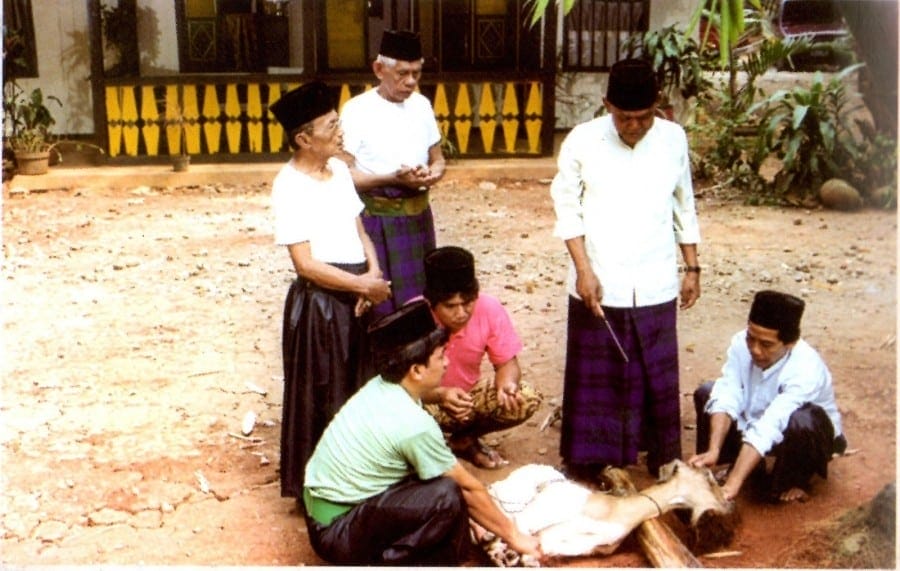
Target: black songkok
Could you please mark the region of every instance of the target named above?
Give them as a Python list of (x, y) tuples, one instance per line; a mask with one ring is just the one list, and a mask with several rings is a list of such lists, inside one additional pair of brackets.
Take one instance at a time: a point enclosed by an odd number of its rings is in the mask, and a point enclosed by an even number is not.
[(617, 62), (612, 66), (609, 77), (606, 98), (609, 102), (619, 109), (627, 111), (637, 111), (650, 108), (657, 101), (658, 89), (655, 74), (652, 67), (647, 61), (638, 59), (627, 59)]
[(305, 84), (284, 94), (280, 99), (270, 106), (271, 111), (282, 126), (289, 133), (299, 127), (337, 108), (335, 101), (328, 87), (322, 81), (314, 81)]
[(801, 318), (805, 307), (804, 301), (796, 296), (771, 290), (758, 291), (755, 296), (750, 310), (749, 321), (761, 327), (780, 331), (779, 337), (790, 339), (795, 337), (799, 334)]
[(424, 260), (424, 266), (427, 291), (440, 295), (468, 292), (478, 288), (474, 268), (474, 258), (470, 252), (462, 248), (454, 246), (448, 246), (435, 249), (428, 253)]
[(378, 354), (389, 354), (400, 350), (412, 343), (425, 338), (438, 329), (428, 303), (424, 300), (418, 300), (404, 305), (397, 310), (378, 319), (367, 329), (374, 352)]
[(400, 30), (385, 30), (382, 37), (379, 53), (380, 55), (403, 61), (418, 61), (422, 59), (422, 50), (420, 38), (418, 34), (410, 31)]

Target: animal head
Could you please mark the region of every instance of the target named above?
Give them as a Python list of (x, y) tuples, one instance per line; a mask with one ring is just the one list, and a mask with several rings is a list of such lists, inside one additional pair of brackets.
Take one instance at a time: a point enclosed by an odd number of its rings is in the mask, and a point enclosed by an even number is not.
[(720, 514), (729, 514), (733, 508), (733, 504), (724, 498), (721, 488), (708, 468), (694, 467), (680, 460), (676, 459), (660, 468), (659, 483), (669, 483), (675, 487), (675, 495), (672, 501), (680, 507), (691, 509), (691, 524), (695, 525), (703, 513), (710, 511)]

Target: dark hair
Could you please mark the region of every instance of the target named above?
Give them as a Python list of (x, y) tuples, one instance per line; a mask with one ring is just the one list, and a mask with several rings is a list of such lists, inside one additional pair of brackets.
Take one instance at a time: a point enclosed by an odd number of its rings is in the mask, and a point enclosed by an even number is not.
[(800, 337), (801, 332), (799, 326), (783, 326), (777, 329), (777, 336), (780, 341), (785, 344), (790, 344), (796, 342)]
[(399, 383), (406, 375), (411, 367), (415, 365), (427, 365), (430, 358), (435, 349), (446, 344), (450, 334), (445, 328), (437, 328), (424, 337), (410, 343), (398, 349), (387, 351), (376, 351), (374, 357), (376, 370), (382, 378), (390, 382)]
[(430, 287), (426, 285), (423, 291), (423, 296), (429, 303), (433, 307), (440, 303), (448, 300), (458, 294), (467, 302), (476, 299), (479, 293), (479, 284), (476, 278), (471, 286), (458, 291), (448, 291), (444, 289), (435, 287)]

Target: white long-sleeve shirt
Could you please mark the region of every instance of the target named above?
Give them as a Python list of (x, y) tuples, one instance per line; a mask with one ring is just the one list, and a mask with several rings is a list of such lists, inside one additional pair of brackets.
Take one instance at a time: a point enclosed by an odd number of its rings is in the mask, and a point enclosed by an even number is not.
[(773, 446), (781, 442), (791, 414), (805, 403), (812, 403), (824, 409), (833, 424), (835, 437), (842, 434), (841, 416), (835, 400), (831, 374), (819, 353), (801, 338), (779, 361), (764, 370), (753, 364), (746, 342), (746, 329), (733, 335), (721, 377), (715, 382), (705, 411), (710, 414), (724, 412), (735, 421), (745, 443), (750, 444), (762, 455), (767, 454)]
[[(603, 305), (614, 307), (650, 306), (676, 299), (679, 292), (676, 254), (677, 244), (696, 244), (701, 242), (693, 195), (687, 139), (684, 130), (675, 123), (657, 118), (645, 136), (632, 149), (620, 140), (610, 114), (576, 126), (564, 139), (558, 157), (558, 172), (552, 182), (551, 191), (557, 218), (554, 235), (564, 240), (584, 236), (586, 249), (591, 265), (603, 288)], [(576, 274), (574, 264), (570, 262), (567, 289), (572, 296), (578, 297), (575, 287)]]

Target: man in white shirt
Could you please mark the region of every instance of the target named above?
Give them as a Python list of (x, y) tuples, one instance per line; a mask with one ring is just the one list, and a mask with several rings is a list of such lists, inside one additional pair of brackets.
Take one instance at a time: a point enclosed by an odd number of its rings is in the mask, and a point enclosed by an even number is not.
[(444, 176), (445, 162), (441, 148), (441, 136), (430, 101), (417, 90), (424, 63), (420, 38), (414, 32), (385, 30), (377, 57), (373, 64), (373, 71), (380, 82), (378, 86), (353, 97), (341, 109), (344, 149), (357, 191), (365, 206), (362, 218), (366, 231), (373, 241), (384, 277), (392, 283), (392, 298), (373, 307), (374, 316), (385, 315), (421, 293), (425, 285), (422, 259), (436, 245), (434, 225), (428, 189)]
[(827, 464), (834, 453), (842, 454), (847, 446), (828, 368), (818, 353), (800, 337), (800, 322), (805, 305), (801, 299), (785, 293), (767, 290), (756, 293), (751, 307), (747, 328), (733, 335), (721, 377), (698, 388), (694, 395), (697, 418), (697, 454), (688, 460), (691, 465), (712, 467), (722, 463), (734, 463), (722, 490), (727, 499), (734, 499), (749, 476), (757, 470), (764, 476), (766, 455), (775, 456), (770, 485), (773, 497), (785, 502), (808, 500), (806, 488), (814, 473), (827, 478)]
[[(569, 295), (568, 334), (560, 452), (570, 476), (589, 479), (597, 476), (604, 465), (621, 466), (636, 463), (638, 450), (647, 449), (647, 467), (655, 475), (662, 464), (681, 457), (678, 364), (676, 325), (677, 308), (689, 309), (700, 296), (697, 248), (700, 236), (694, 203), (686, 134), (680, 125), (655, 117), (658, 91), (652, 66), (642, 60), (624, 60), (613, 65), (604, 104), (609, 113), (575, 127), (566, 137), (559, 152), (558, 171), (550, 188), (557, 217), (554, 234), (565, 241), (571, 259), (567, 287)], [(675, 250), (679, 249), (686, 267), (680, 285)]]

